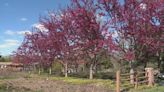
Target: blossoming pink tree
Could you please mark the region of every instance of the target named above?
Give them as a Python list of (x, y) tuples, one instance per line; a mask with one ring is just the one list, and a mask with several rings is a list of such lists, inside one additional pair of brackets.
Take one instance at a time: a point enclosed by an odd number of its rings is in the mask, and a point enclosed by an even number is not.
[(137, 1), (131, 0), (126, 0), (122, 3), (118, 0), (98, 0), (100, 9), (103, 10), (104, 15), (109, 18), (109, 23), (110, 27), (114, 29), (114, 33), (117, 33), (118, 36), (114, 39), (115, 46), (118, 47), (115, 51), (114, 55), (116, 55), (119, 51), (119, 57), (123, 57), (119, 59), (125, 59), (132, 62), (136, 61), (140, 61), (145, 62), (145, 68), (148, 60), (148, 56), (152, 55), (149, 53), (153, 53), (153, 55), (157, 53), (162, 51), (163, 41), (162, 43), (163, 35), (163, 28), (161, 14), (163, 11), (163, 0), (155, 0), (157, 1), (151, 0), (141, 0)]

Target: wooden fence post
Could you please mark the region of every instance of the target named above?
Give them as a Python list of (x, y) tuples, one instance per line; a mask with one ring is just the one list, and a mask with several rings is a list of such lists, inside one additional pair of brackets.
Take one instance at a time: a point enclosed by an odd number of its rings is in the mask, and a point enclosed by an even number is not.
[(134, 81), (134, 70), (132, 69), (130, 69), (130, 83), (134, 85), (135, 84)]
[(138, 87), (138, 72), (136, 72), (135, 75), (135, 89), (139, 88)]
[(116, 92), (120, 92), (120, 71), (119, 69), (116, 73)]
[(148, 79), (148, 86), (153, 86), (154, 84), (154, 77), (153, 68), (146, 68), (146, 70), (145, 68)]

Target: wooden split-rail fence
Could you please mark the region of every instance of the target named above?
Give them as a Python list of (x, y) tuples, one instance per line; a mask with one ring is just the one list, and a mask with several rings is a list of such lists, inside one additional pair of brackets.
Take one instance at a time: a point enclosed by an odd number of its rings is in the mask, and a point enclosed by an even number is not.
[(138, 86), (143, 85), (153, 86), (154, 84), (154, 77), (153, 68), (146, 68), (145, 71), (137, 71), (130, 73), (122, 74), (119, 69), (116, 73), (116, 92), (119, 92), (126, 91), (131, 88), (138, 88)]

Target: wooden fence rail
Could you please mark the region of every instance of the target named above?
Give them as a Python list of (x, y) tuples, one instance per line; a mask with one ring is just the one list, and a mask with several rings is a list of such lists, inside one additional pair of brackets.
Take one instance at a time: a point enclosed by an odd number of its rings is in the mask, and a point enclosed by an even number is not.
[[(131, 73), (121, 74), (120, 71), (117, 71), (116, 74), (116, 92), (121, 92), (121, 87), (125, 87), (128, 86), (127, 88), (131, 87), (136, 88), (140, 85), (143, 84), (150, 86), (153, 86), (154, 84), (154, 77), (153, 68), (146, 68), (144, 72), (137, 72), (137, 71), (133, 73)], [(124, 84), (125, 83), (127, 84)]]

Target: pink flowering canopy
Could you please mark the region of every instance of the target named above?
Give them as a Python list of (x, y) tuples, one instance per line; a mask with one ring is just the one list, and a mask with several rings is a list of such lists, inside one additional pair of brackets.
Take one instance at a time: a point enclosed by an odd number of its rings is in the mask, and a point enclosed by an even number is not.
[(49, 16), (41, 18), (40, 23), (44, 27), (44, 31), (39, 29), (33, 28), (32, 30), (32, 34), (26, 34), (25, 38), (22, 44), (14, 54), (16, 62), (18, 60), (25, 64), (32, 64), (37, 62), (42, 66), (46, 67), (50, 67), (53, 63), (55, 59), (60, 59), (60, 63), (64, 64), (73, 62), (72, 60), (79, 56), (80, 58), (87, 57), (91, 58), (90, 62), (94, 61), (97, 55), (103, 50), (107, 50), (109, 55), (119, 60), (128, 61), (141, 61), (146, 58), (146, 55), (151, 54), (155, 55), (156, 53), (163, 52), (164, 42), (164, 20), (162, 16), (164, 12), (164, 0), (124, 0), (124, 4), (118, 0), (71, 0), (71, 4), (65, 9), (61, 9), (60, 13), (52, 12), (49, 13)]

